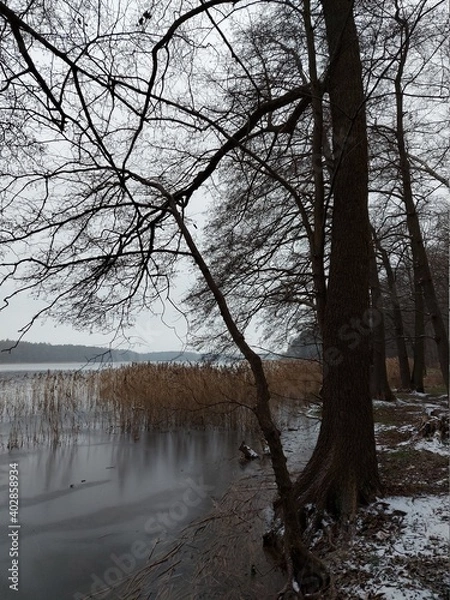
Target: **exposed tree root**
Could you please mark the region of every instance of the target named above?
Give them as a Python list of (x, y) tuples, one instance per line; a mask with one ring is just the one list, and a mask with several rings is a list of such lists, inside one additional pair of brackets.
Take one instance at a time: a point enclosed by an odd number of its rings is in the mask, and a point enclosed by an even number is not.
[(447, 441), (449, 438), (449, 418), (448, 414), (440, 413), (434, 414), (430, 417), (424, 418), (417, 433), (417, 437), (426, 438), (430, 438), (437, 436), (442, 441)]
[(330, 576), (327, 566), (322, 561), (309, 551), (305, 551), (304, 541), (299, 539), (297, 544), (295, 540), (290, 541), (278, 519), (275, 526), (264, 537), (264, 545), (270, 552), (274, 560), (286, 571), (287, 577), (286, 583), (276, 598), (285, 600), (289, 598), (313, 598), (327, 590), (330, 584)]
[(264, 542), (282, 560), (287, 573), (287, 582), (277, 598), (285, 600), (289, 598), (321, 598), (325, 590), (329, 598), (331, 593), (331, 581), (329, 573), (324, 564), (311, 553), (305, 554), (304, 549), (309, 537), (313, 537), (316, 531), (322, 528), (325, 515), (330, 515), (335, 521), (335, 527), (350, 530), (359, 506), (366, 505), (375, 499), (380, 490), (378, 475), (375, 468), (376, 477), (366, 478), (360, 464), (352, 465), (344, 462), (338, 452), (328, 452), (325, 460), (323, 452), (313, 456), (294, 486), (295, 503), (300, 524), (301, 543), (297, 551), (294, 543), (289, 544), (280, 534), (282, 530), (283, 513), (281, 500), (275, 501), (275, 520), (274, 529), (265, 536)]
[(327, 448), (318, 444), (304, 471), (300, 475), (294, 485), (294, 493), (299, 510), (303, 527), (306, 527), (305, 507), (311, 504), (319, 515), (326, 511), (343, 524), (353, 520), (359, 506), (365, 506), (371, 503), (381, 493), (381, 485), (378, 474), (377, 461), (374, 450), (372, 457), (368, 451), (360, 457), (354, 455), (346, 456), (346, 452), (340, 446)]

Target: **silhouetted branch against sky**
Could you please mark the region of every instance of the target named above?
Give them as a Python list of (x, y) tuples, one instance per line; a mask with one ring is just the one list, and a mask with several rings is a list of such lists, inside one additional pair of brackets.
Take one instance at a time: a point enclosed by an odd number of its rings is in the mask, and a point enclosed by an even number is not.
[[(126, 331), (137, 317), (145, 338), (149, 311), (181, 310), (179, 300), (193, 273), (187, 269), (189, 254), (164, 190), (168, 190), (185, 222), (201, 245), (205, 207), (221, 203), (230, 164), (240, 161), (250, 166), (250, 179), (270, 178), (294, 202), (310, 239), (307, 186), (273, 159), (283, 156), (282, 148), (300, 173), (300, 158), (292, 160), (301, 136), (307, 158), (312, 95), (303, 40), (307, 39), (290, 22), (302, 23), (302, 8), (286, 3), (240, 0), (118, 2), (110, 0), (95, 5), (86, 0), (70, 3), (19, 2), (0, 2), (0, 108), (1, 130), (0, 179), (1, 216), (0, 229), (3, 316), (29, 337), (42, 316), (48, 314), (61, 324), (69, 322), (81, 330)], [(385, 73), (396, 59), (388, 40), (380, 56), (373, 48), (366, 56), (376, 72)], [(319, 43), (317, 50), (318, 82), (315, 91), (326, 101), (327, 55)], [(446, 180), (432, 161), (415, 152), (416, 162), (427, 174)], [(319, 3), (311, 3), (316, 36), (324, 35)], [(270, 27), (279, 27), (283, 19), (292, 36), (270, 35)], [(24, 295), (31, 291), (41, 300), (27, 311)], [(175, 312), (170, 323), (184, 322), (183, 313)], [(377, 82), (367, 88), (374, 94)], [(173, 281), (178, 289), (171, 297)], [(11, 319), (13, 307), (21, 307)], [(17, 312), (23, 313), (20, 327)]]
[[(47, 9), (37, 4), (24, 11), (13, 4), (0, 3), (0, 14), (3, 19), (4, 97), (14, 105), (9, 107), (14, 115), (8, 135), (10, 158), (2, 174), (2, 244), (9, 252), (3, 264), (2, 283), (25, 282), (5, 297), (8, 306), (20, 290), (34, 290), (49, 301), (37, 312), (75, 321), (77, 327), (106, 326), (109, 318), (119, 315), (119, 323), (127, 325), (133, 310), (149, 309), (157, 298), (166, 294), (176, 269), (174, 260), (185, 253), (159, 185), (168, 185), (182, 205), (213, 174), (223, 156), (244, 142), (266, 114), (307, 96), (308, 88), (296, 89), (254, 108), (249, 116), (243, 115), (241, 124), (226, 128), (226, 114), (220, 118), (203, 102), (209, 98), (199, 88), (194, 91), (192, 77), (185, 78), (186, 66), (193, 69), (194, 53), (212, 55), (212, 38), (216, 39), (218, 30), (228, 52), (232, 49), (223, 31), (224, 20), (235, 12), (239, 3), (214, 0), (193, 6), (182, 1), (168, 16), (158, 3), (140, 16), (129, 5), (126, 11), (114, 2), (101, 5), (98, 15), (81, 2), (75, 15), (69, 4)], [(21, 129), (21, 144), (14, 142), (15, 129)], [(148, 174), (161, 184), (148, 185)], [(174, 64), (182, 51), (184, 64)], [(200, 138), (191, 144), (188, 136)]]

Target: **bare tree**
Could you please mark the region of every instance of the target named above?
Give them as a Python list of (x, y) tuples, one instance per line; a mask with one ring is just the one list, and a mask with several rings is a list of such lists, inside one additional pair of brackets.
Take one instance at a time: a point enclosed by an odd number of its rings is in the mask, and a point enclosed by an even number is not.
[[(441, 369), (447, 389), (449, 385), (449, 342), (439, 304), (437, 300), (427, 254), (423, 243), (422, 234), (414, 200), (410, 161), (408, 154), (404, 122), (404, 72), (410, 46), (411, 31), (407, 16), (403, 10), (397, 5), (396, 20), (402, 30), (403, 48), (395, 80), (396, 116), (396, 134), (400, 166), (400, 171), (403, 189), (403, 197), (406, 209), (408, 230), (410, 235), (415, 274), (415, 296), (418, 302), (416, 306), (417, 319), (421, 319), (418, 325), (422, 330), (423, 312), (421, 289), (423, 293), (423, 298), (431, 315), (439, 357)], [(422, 366), (419, 363), (415, 378), (419, 377)], [(421, 2), (421, 9), (426, 10), (426, 4)], [(419, 378), (418, 385), (422, 383)]]
[(318, 442), (311, 458), (296, 484), (296, 493), (301, 503), (312, 501), (342, 516), (351, 516), (360, 502), (371, 501), (380, 490), (375, 449), (372, 408), (369, 385), (370, 351), (368, 335), (361, 334), (350, 344), (348, 336), (351, 322), (362, 327), (369, 311), (369, 250), (370, 236), (368, 210), (368, 159), (365, 102), (358, 37), (352, 11), (346, 2), (323, 2), (330, 56), (329, 93), (333, 127), (333, 145), (335, 160), (333, 187), (334, 204), (329, 277), (323, 336), (324, 354), (323, 415)]
[(403, 318), (395, 274), (391, 262), (389, 254), (383, 246), (374, 227), (372, 227), (372, 236), (380, 257), (386, 276), (387, 285), (389, 293), (389, 300), (392, 307), (392, 319), (394, 327), (394, 334), (400, 373), (401, 387), (404, 390), (410, 390), (411, 381), (407, 346), (405, 336)]
[(391, 401), (395, 399), (388, 380), (386, 366), (385, 313), (383, 298), (379, 275), (379, 271), (377, 263), (375, 247), (374, 241), (370, 248), (370, 279), (371, 303), (373, 310), (371, 329), (372, 356), (371, 373), (371, 398)]
[[(215, 205), (213, 217), (206, 230), (205, 250), (211, 258), (211, 265), (223, 289), (231, 299), (236, 314), (246, 323), (260, 315), (268, 338), (285, 344), (288, 337), (299, 330), (301, 323), (313, 316), (321, 329), (326, 296), (327, 244), (329, 240), (329, 217), (332, 204), (329, 169), (332, 159), (327, 135), (331, 129), (329, 111), (324, 100), (326, 70), (319, 75), (316, 63), (316, 46), (323, 47), (325, 42), (323, 19), (315, 4), (313, 16), (307, 1), (302, 10), (281, 5), (269, 20), (262, 16), (253, 22), (243, 38), (239, 54), (252, 74), (251, 80), (238, 77), (239, 65), (234, 66), (236, 84), (230, 93), (230, 104), (240, 106), (235, 99), (250, 96), (260, 102), (276, 94), (278, 90), (303, 85), (311, 80), (311, 103), (302, 111), (271, 113), (262, 127), (256, 131), (247, 145), (228, 158), (219, 189), (221, 202)], [(208, 298), (207, 288), (200, 281), (189, 297), (196, 316), (196, 324), (207, 323), (208, 336), (217, 321), (217, 313)]]
[[(385, 198), (384, 213), (379, 221), (384, 231), (376, 233), (378, 249), (381, 253), (391, 294), (402, 380), (402, 386), (406, 387), (408, 367), (399, 299), (394, 280), (395, 260), (403, 263), (411, 250), (411, 261), (415, 270), (412, 296), (415, 300), (414, 316), (415, 324), (411, 326), (410, 337), (413, 341), (414, 365), (412, 377), (412, 387), (423, 390), (425, 339), (424, 321), (429, 313), (433, 323), (435, 340), (439, 350), (439, 360), (444, 380), (448, 382), (448, 337), (441, 307), (436, 297), (431, 269), (424, 242), (422, 229), (427, 212), (439, 196), (440, 190), (449, 188), (444, 166), (449, 147), (445, 139), (446, 124), (441, 115), (446, 96), (446, 90), (441, 81), (443, 46), (446, 35), (443, 31), (444, 16), (441, 1), (421, 2), (411, 5), (394, 1), (390, 20), (391, 34), (386, 51), (392, 53), (398, 47), (398, 54), (389, 70), (382, 75), (378, 89), (378, 99), (371, 114), (372, 164), (372, 181), (373, 197), (380, 199)], [(390, 259), (386, 253), (391, 244), (383, 240), (395, 237), (395, 230), (399, 235), (404, 222), (407, 230), (396, 241), (402, 248), (399, 259)]]

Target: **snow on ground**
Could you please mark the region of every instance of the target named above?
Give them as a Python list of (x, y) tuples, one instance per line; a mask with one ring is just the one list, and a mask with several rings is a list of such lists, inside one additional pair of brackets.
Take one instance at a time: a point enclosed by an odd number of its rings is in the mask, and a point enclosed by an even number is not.
[(431, 552), (438, 547), (449, 550), (450, 528), (449, 496), (428, 496), (419, 498), (403, 497), (388, 497), (384, 501), (389, 504), (392, 511), (401, 511), (405, 513), (402, 524), (403, 531), (394, 545), (392, 550), (402, 555), (408, 554), (414, 556), (423, 555)]
[[(387, 560), (384, 571), (384, 575), (381, 579), (386, 578), (382, 585), (377, 589), (377, 593), (387, 600), (437, 600), (442, 598), (441, 594), (429, 588), (420, 578), (416, 579), (411, 579), (411, 570), (407, 568), (407, 557), (418, 559), (423, 566), (428, 558), (430, 565), (435, 557), (449, 557), (450, 526), (449, 521), (450, 513), (448, 496), (441, 497), (429, 496), (424, 498), (394, 497), (385, 499), (394, 514), (398, 511), (406, 513), (402, 522), (402, 531), (390, 548), (382, 547), (380, 551), (383, 558)], [(448, 580), (446, 584), (450, 584), (450, 578), (447, 574)]]
[(421, 439), (414, 443), (413, 448), (416, 450), (425, 450), (444, 456), (450, 456), (449, 449), (450, 449), (448, 444), (442, 443), (436, 436), (431, 439)]
[(382, 598), (388, 600), (437, 600), (438, 596), (430, 594), (429, 590), (415, 589), (408, 587), (408, 589), (399, 589), (397, 582), (396, 587), (392, 587), (389, 585), (382, 585), (377, 592), (377, 600)]
[[(339, 586), (343, 599), (348, 600), (441, 600), (447, 597), (444, 590), (450, 589), (450, 577), (448, 570), (450, 527), (449, 496), (427, 496), (414, 498), (402, 496), (386, 498), (380, 503), (388, 517), (385, 521), (375, 520), (372, 535), (362, 537), (358, 534), (354, 540), (353, 551), (349, 554), (340, 556), (345, 559), (340, 563), (342, 571), (353, 574), (349, 581), (342, 581)], [(376, 520), (376, 507), (367, 510)]]

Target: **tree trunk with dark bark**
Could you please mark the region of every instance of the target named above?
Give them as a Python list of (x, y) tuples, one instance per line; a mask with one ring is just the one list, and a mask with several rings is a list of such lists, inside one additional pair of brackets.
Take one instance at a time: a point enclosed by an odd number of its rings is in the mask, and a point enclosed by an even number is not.
[(424, 392), (425, 353), (425, 337), (424, 304), (421, 285), (415, 269), (414, 274), (414, 344), (413, 367), (411, 379), (411, 388), (419, 392)]
[(329, 91), (332, 119), (335, 167), (333, 181), (333, 212), (329, 280), (323, 332), (324, 360), (323, 408), (322, 423), (317, 445), (309, 462), (295, 485), (295, 493), (300, 503), (313, 502), (320, 508), (327, 508), (342, 518), (351, 517), (359, 504), (371, 501), (380, 490), (375, 444), (372, 405), (369, 386), (370, 372), (369, 259), (370, 232), (368, 214), (368, 161), (367, 136), (359, 44), (351, 3), (346, 0), (322, 0), (330, 54)]
[(387, 251), (383, 247), (377, 237), (374, 229), (372, 227), (372, 235), (379, 251), (386, 274), (392, 308), (392, 312), (397, 350), (397, 355), (399, 366), (401, 385), (401, 389), (405, 391), (410, 390), (411, 383), (410, 370), (404, 330), (403, 320), (400, 303), (398, 296), (395, 276), (389, 258)]
[(395, 397), (390, 387), (387, 374), (386, 362), (385, 326), (383, 301), (378, 273), (377, 263), (374, 249), (371, 245), (370, 252), (370, 284), (372, 303), (372, 333), (371, 337), (372, 345), (372, 357), (370, 386), (372, 398), (387, 401), (394, 401)]
[(311, 261), (316, 303), (317, 321), (321, 337), (323, 332), (326, 301), (326, 280), (324, 260), (325, 241), (326, 202), (323, 163), (324, 117), (323, 116), (323, 96), (317, 70), (316, 51), (314, 39), (314, 31), (311, 18), (310, 1), (303, 1), (303, 16), (306, 35), (308, 54), (309, 73), (311, 84), (311, 104), (313, 112), (312, 149), (312, 160), (314, 191), (313, 227), (310, 241)]

